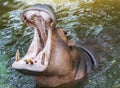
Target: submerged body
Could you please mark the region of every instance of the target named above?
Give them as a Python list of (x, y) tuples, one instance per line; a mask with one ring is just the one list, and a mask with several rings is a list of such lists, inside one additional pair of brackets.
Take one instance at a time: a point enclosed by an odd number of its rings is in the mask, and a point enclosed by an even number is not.
[(50, 6), (46, 4), (37, 4), (25, 9), (21, 15), (23, 21), (30, 26), (34, 28), (34, 37), (32, 42), (30, 46), (26, 55), (21, 59), (19, 59), (19, 50), (16, 54), (16, 60), (12, 65), (12, 67), (22, 73), (29, 75), (35, 76), (36, 81), (38, 85), (46, 87), (53, 87), (58, 86), (65, 83), (75, 80), (81, 79), (87, 74), (91, 72), (92, 72), (93, 68), (94, 68), (98, 67), (99, 59), (100, 56), (99, 55), (100, 47), (96, 46), (93, 45), (95, 44), (91, 44), (90, 46), (85, 44), (81, 44), (81, 45), (77, 43), (73, 40), (67, 40), (67, 38), (66, 33), (64, 29), (58, 29), (55, 27), (57, 23), (55, 14), (51, 6)]

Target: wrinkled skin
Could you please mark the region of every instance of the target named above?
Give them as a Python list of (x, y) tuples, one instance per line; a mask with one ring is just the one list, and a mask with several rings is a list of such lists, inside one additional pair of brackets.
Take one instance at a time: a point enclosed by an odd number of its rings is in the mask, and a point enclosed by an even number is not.
[(55, 27), (57, 23), (55, 14), (51, 6), (44, 4), (36, 4), (38, 5), (34, 5), (24, 10), (21, 15), (22, 20), (29, 26), (33, 27), (34, 29), (34, 36), (31, 44), (25, 56), (21, 59), (19, 59), (19, 51), (16, 52), (16, 60), (12, 65), (13, 68), (20, 72), (24, 74), (35, 76), (36, 83), (41, 86), (48, 87), (53, 87), (58, 86), (62, 84), (70, 82), (74, 80), (82, 79), (86, 74), (91, 72), (92, 71), (94, 67), (98, 67), (98, 60), (99, 60), (97, 52), (98, 48), (98, 46), (92, 46), (96, 44), (92, 43), (87, 44), (79, 44), (75, 41), (71, 39), (72, 40), (67, 40), (66, 32), (62, 29), (56, 29), (56, 27)]

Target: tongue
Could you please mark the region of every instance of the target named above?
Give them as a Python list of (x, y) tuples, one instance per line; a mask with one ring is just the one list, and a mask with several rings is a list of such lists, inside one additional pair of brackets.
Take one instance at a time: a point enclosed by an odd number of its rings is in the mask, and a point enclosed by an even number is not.
[(35, 57), (36, 57), (37, 53), (42, 50), (42, 44), (41, 46), (39, 35), (37, 29), (34, 29), (34, 37), (32, 41), (32, 43), (31, 43), (26, 55), (25, 54), (24, 58), (28, 58), (31, 59)]

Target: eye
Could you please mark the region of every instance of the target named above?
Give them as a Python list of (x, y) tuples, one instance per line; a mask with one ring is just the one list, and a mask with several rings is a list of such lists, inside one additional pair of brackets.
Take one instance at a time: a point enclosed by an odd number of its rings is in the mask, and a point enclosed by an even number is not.
[(67, 31), (63, 30), (63, 32), (66, 36), (67, 35)]

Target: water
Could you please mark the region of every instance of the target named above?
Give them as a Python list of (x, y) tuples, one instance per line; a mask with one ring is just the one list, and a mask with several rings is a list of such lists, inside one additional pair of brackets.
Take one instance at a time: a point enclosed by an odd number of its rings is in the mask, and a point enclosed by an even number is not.
[(0, 3), (1, 10), (0, 11), (0, 64), (0, 88), (35, 88), (35, 83), (33, 78), (32, 77), (23, 75), (17, 72), (11, 68), (11, 64), (12, 64), (14, 60), (14, 56), (17, 49), (20, 49), (21, 54), (21, 58), (26, 52), (27, 48), (28, 48), (33, 36), (33, 30), (29, 27), (22, 23), (20, 19), (20, 14), (22, 10), (23, 9), (27, 6), (36, 3), (47, 3), (51, 4), (54, 8), (57, 15), (58, 21), (57, 27), (61, 27), (67, 29), (69, 38), (73, 38), (82, 42), (90, 40), (94, 41), (98, 41), (101, 42), (106, 49), (110, 57), (105, 59), (100, 65), (99, 69), (98, 69), (93, 73), (86, 78), (86, 80), (75, 85), (74, 84), (69, 86), (69, 84), (66, 85), (58, 88), (66, 88), (66, 86), (70, 88), (120, 88), (120, 4), (120, 0), (86, 0), (87, 1), (82, 0), (78, 1), (79, 0), (56, 0), (58, 1), (53, 0), (49, 0), (49, 2), (46, 0), (33, 0), (35, 1), (27, 0), (1, 0)]

